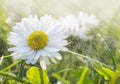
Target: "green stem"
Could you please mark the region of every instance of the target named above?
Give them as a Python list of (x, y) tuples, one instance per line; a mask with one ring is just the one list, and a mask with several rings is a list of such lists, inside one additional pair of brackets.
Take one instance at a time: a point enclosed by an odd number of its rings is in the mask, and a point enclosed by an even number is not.
[(20, 73), (16, 76), (21, 79), (22, 79), (24, 66), (25, 65), (24, 62), (23, 63), (22, 61), (18, 67), (18, 73)]
[[(4, 59), (7, 58), (12, 57), (9, 55), (7, 55), (3, 57)], [(2, 58), (1, 56), (0, 59)]]
[(115, 72), (116, 69), (116, 65), (113, 55), (112, 57), (112, 61), (114, 69)]
[(28, 82), (27, 82), (16, 77), (7, 73), (1, 72), (0, 71), (0, 75), (8, 77), (16, 80), (23, 83), (28, 84), (30, 83)]
[(43, 76), (44, 78), (43, 73), (43, 69), (40, 74), (41, 76), (41, 84), (44, 84), (44, 81)]
[(109, 68), (113, 69), (113, 67), (107, 65), (99, 61), (89, 57), (75, 52), (69, 50), (68, 52), (77, 56), (79, 56), (85, 59), (87, 59), (91, 61), (96, 63), (101, 64)]
[(17, 64), (23, 61), (21, 60), (17, 60), (19, 61), (16, 61), (12, 64), (5, 68), (6, 69), (0, 70), (3, 72), (11, 68)]
[(59, 73), (58, 74), (63, 72), (73, 70), (72, 68), (68, 68), (57, 72), (55, 73)]

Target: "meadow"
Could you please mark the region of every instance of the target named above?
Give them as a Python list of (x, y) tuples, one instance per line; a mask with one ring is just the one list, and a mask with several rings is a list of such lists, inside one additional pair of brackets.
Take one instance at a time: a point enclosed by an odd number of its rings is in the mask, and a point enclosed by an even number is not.
[[(115, 0), (108, 1), (110, 0), (103, 0), (103, 2), (92, 0), (74, 0), (76, 1), (69, 0), (66, 2), (63, 0), (60, 1), (60, 3), (55, 0), (34, 0), (36, 1), (30, 0), (25, 0), (27, 1), (21, 0), (20, 2), (16, 0), (11, 0), (11, 2), (8, 0), (0, 0), (0, 84), (120, 84), (120, 23), (119, 0), (113, 1)], [(26, 44), (31, 50), (31, 52), (27, 52)], [(25, 40), (23, 39), (27, 39), (27, 44), (21, 41)], [(37, 53), (37, 55), (29, 54), (33, 52)], [(99, 6), (95, 5), (99, 3)], [(106, 3), (109, 2), (109, 4)]]

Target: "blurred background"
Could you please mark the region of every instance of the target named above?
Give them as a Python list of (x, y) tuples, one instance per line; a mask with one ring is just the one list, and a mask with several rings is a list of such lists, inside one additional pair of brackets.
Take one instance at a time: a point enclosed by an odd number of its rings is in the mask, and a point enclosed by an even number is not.
[(42, 15), (46, 14), (50, 14), (56, 17), (64, 16), (71, 13), (74, 14), (78, 14), (79, 10), (80, 11), (91, 13), (97, 15), (97, 17), (103, 20), (104, 20), (108, 21), (114, 17), (114, 15), (118, 14), (118, 13), (120, 9), (120, 0), (6, 0), (5, 5), (5, 6), (8, 20), (9, 21), (7, 22), (12, 21), (12, 22), (17, 20), (22, 17), (24, 17), (28, 15), (29, 15), (33, 14), (31, 15), (37, 14), (41, 16)]

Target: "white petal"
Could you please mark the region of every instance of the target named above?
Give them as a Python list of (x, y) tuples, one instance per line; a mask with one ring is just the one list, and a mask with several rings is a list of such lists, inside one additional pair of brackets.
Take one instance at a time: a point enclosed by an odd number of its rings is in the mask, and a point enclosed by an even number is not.
[(18, 54), (14, 52), (14, 53), (11, 54), (12, 57), (13, 55), (13, 59), (16, 60), (21, 59), (22, 55)]
[(30, 56), (26, 61), (27, 64), (30, 64), (34, 57), (34, 55), (32, 56)]
[(47, 66), (46, 68), (46, 64), (42, 57), (39, 59), (41, 67), (43, 70), (46, 70)]
[(31, 62), (31, 64), (35, 64), (38, 60), (38, 59), (35, 60), (34, 58)]
[(37, 53), (35, 57), (34, 56), (34, 60), (37, 60), (39, 57), (40, 59), (41, 53), (40, 51), (37, 51)]
[(53, 63), (57, 63), (56, 59), (52, 56), (50, 57), (49, 57)]
[(51, 52), (59, 51), (60, 49), (60, 48), (53, 46), (47, 46), (43, 49), (46, 51)]
[(34, 52), (34, 53), (30, 55), (28, 59), (26, 61), (27, 64), (31, 64), (29, 63), (33, 64), (35, 62), (31, 62), (34, 61), (34, 57), (36, 56), (36, 52)]
[(67, 51), (69, 50), (65, 47), (63, 47), (59, 50), (63, 51)]
[(17, 53), (22, 53), (26, 54), (32, 51), (31, 48), (27, 47), (12, 47), (14, 48), (9, 48), (8, 51), (15, 51)]
[(49, 60), (47, 56), (44, 56), (43, 58), (47, 66), (48, 65), (50, 64)]
[(54, 57), (59, 60), (63, 59), (62, 58), (62, 57), (59, 53), (55, 53)]
[(34, 52), (36, 51), (32, 50), (30, 52), (22, 53), (23, 54), (22, 59), (26, 60), (27, 59), (31, 57), (33, 54), (34, 56)]
[(58, 41), (50, 40), (49, 42), (48, 40), (48, 45), (52, 45), (61, 46), (66, 46), (68, 44), (67, 41), (61, 40), (62, 41)]

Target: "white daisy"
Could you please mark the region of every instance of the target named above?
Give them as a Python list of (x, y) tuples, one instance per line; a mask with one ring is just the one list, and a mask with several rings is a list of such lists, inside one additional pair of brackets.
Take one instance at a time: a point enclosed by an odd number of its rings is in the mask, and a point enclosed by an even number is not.
[(10, 34), (8, 38), (9, 43), (15, 47), (9, 48), (9, 52), (10, 51), (14, 52), (11, 54), (15, 60), (21, 59), (26, 60), (26, 63), (29, 64), (31, 63), (32, 64), (36, 63), (39, 58), (41, 68), (45, 70), (46, 69), (46, 65), (48, 65), (50, 64), (50, 60), (55, 63), (57, 62), (56, 59), (59, 60), (63, 59), (62, 58), (58, 51), (66, 51), (67, 49), (68, 48), (63, 47), (67, 45), (67, 41), (65, 39), (68, 37), (62, 33), (64, 33), (64, 31), (62, 29), (60, 24), (56, 23), (56, 21), (50, 16), (46, 15), (42, 17), (41, 16), (40, 21), (39, 21), (37, 16), (32, 17), (31, 15), (29, 18), (23, 18), (21, 22), (16, 24), (13, 28), (13, 32), (10, 32)]
[(96, 27), (94, 26), (98, 26), (100, 22), (101, 21), (97, 19), (96, 16), (91, 14), (91, 15), (88, 14), (83, 12), (79, 12), (78, 16), (79, 26), (80, 27), (81, 27), (80, 31), (81, 30), (83, 31), (78, 35), (82, 38), (80, 39), (86, 40), (91, 39), (94, 37), (91, 35), (86, 34), (89, 32), (94, 28)]
[(88, 32), (92, 30), (91, 29), (98, 25), (99, 24), (99, 20), (94, 17), (96, 16), (92, 15), (88, 15), (87, 13), (80, 12), (78, 15), (78, 16), (75, 17), (74, 15), (69, 15), (65, 17), (59, 19), (58, 22), (60, 22), (62, 24), (65, 31), (65, 34), (68, 35), (77, 36), (81, 39), (85, 40), (92, 39), (92, 36), (88, 35)]
[(57, 21), (63, 25), (63, 29), (64, 29), (66, 35), (69, 35), (78, 36), (79, 27), (79, 23), (77, 19), (74, 15), (70, 14), (72, 15), (67, 15), (66, 17), (62, 17)]
[(81, 26), (85, 26), (89, 28), (89, 29), (94, 27), (98, 25), (100, 21), (97, 19), (95, 15), (90, 14), (90, 15), (86, 13), (82, 12), (79, 12), (78, 17), (79, 25)]

